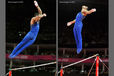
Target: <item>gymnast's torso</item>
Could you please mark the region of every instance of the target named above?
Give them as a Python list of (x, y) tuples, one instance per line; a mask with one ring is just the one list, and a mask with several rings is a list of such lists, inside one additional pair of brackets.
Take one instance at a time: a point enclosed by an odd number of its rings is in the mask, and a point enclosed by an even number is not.
[(30, 25), (30, 32), (29, 30), (28, 34), (31, 38), (32, 39), (36, 39), (37, 36), (39, 31), (40, 25), (39, 27), (39, 22), (35, 22), (34, 24)]
[(84, 14), (83, 16), (81, 12), (79, 12), (76, 16), (76, 21), (74, 25), (74, 29), (76, 27), (82, 27), (83, 25), (83, 23), (82, 22), (85, 17)]

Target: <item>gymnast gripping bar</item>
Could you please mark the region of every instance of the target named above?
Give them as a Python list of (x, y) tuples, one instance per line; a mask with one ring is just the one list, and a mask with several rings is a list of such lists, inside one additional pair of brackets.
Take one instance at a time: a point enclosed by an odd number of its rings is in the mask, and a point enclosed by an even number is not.
[(54, 64), (56, 64), (56, 62), (50, 62), (52, 63), (47, 63), (38, 65), (25, 67), (19, 68), (10, 69), (10, 71), (19, 70), (23, 69), (27, 69), (31, 68), (44, 66)]
[(71, 66), (82, 62), (92, 58), (98, 56), (100, 54), (95, 54), (97, 55), (94, 55), (90, 57), (84, 59), (71, 64), (67, 65), (61, 68), (63, 68), (64, 69)]

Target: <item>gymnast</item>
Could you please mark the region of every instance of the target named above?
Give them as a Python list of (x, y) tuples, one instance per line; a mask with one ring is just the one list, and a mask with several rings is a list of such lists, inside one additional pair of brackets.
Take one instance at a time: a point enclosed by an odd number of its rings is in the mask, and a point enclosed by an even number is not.
[(42, 11), (37, 2), (38, 1), (34, 1), (34, 4), (38, 11), (38, 15), (36, 15), (36, 16), (31, 18), (30, 25), (31, 29), (30, 30), (19, 44), (17, 45), (9, 56), (9, 58), (14, 58), (15, 57), (25, 49), (34, 43), (38, 34), (39, 30), (40, 25), (39, 27), (39, 20), (40, 22), (41, 18), (46, 17), (46, 15), (44, 12), (42, 15)]
[(76, 16), (75, 20), (68, 22), (67, 21), (67, 26), (69, 26), (73, 24), (74, 23), (75, 23), (74, 26), (73, 30), (76, 43), (77, 47), (77, 54), (79, 54), (81, 52), (82, 48), (82, 39), (81, 32), (83, 25), (82, 21), (87, 15), (92, 13), (97, 11), (96, 10), (95, 8), (94, 8), (90, 10), (88, 10), (88, 6), (82, 6), (81, 12), (79, 12)]

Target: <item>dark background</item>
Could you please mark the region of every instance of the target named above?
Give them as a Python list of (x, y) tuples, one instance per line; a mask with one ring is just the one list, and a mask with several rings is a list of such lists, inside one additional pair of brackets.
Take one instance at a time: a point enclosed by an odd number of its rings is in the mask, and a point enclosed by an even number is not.
[(59, 0), (59, 47), (72, 47), (72, 48), (76, 47), (76, 45), (73, 33), (73, 28), (74, 24), (69, 27), (65, 26), (67, 25), (67, 22), (74, 20), (78, 12), (82, 11), (81, 10), (82, 5), (85, 5), (89, 7), (89, 9), (94, 8), (98, 9), (97, 10), (96, 12), (89, 15), (83, 20), (82, 38), (83, 40), (83, 48), (107, 48), (108, 46), (108, 0), (85, 0), (87, 1), (83, 0)]
[[(27, 33), (30, 29), (30, 22), (31, 18), (35, 15), (36, 12), (37, 14), (37, 10), (36, 7), (35, 7), (33, 2), (34, 0), (6, 0), (6, 42), (11, 43), (19, 43)], [(56, 0), (41, 0), (37, 2), (39, 3), (39, 5), (41, 8), (43, 12), (47, 14), (47, 17), (42, 19), (41, 18), (40, 24), (40, 28), (38, 36), (35, 42), (35, 44), (55, 44), (56, 38), (55, 39), (56, 33), (56, 27), (55, 29), (56, 25), (56, 8), (55, 10), (56, 6), (55, 7), (56, 3)], [(12, 3), (15, 2), (16, 2), (17, 1), (17, 3)], [(18, 2), (20, 1), (20, 3)], [(24, 3), (21, 3), (22, 2)]]

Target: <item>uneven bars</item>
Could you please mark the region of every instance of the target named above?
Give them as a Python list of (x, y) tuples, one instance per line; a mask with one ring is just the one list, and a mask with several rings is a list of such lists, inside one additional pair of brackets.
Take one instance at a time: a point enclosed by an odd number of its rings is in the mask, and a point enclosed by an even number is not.
[(100, 54), (97, 54), (92, 56), (79, 61), (65, 66), (61, 68), (63, 68), (64, 69), (68, 67), (82, 62), (92, 58), (98, 56)]
[(10, 69), (11, 71), (16, 70), (26, 69), (31, 68), (43, 66), (54, 64), (56, 64), (56, 62), (50, 62), (52, 63), (47, 63), (38, 65), (25, 67), (19, 68)]

